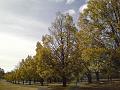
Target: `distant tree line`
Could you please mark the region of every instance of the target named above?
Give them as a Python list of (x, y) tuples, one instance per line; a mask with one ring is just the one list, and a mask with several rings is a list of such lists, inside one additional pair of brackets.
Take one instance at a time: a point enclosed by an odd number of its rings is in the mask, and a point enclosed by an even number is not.
[(112, 80), (112, 78), (119, 78), (120, 68), (120, 7), (120, 0), (89, 0), (88, 3), (87, 7), (82, 13), (81, 12), (79, 17), (77, 27), (74, 22), (73, 17), (68, 14), (64, 14), (60, 12), (56, 14), (56, 18), (49, 28), (50, 33), (45, 35), (42, 37), (42, 41), (38, 42), (36, 46), (36, 55), (32, 56), (29, 56), (21, 61), (16, 69), (10, 72), (6, 73), (5, 78), (6, 80), (14, 83), (18, 83), (22, 82), (23, 84), (27, 82), (31, 85), (31, 82), (35, 82), (33, 83), (40, 82), (43, 86), (45, 81), (48, 85), (48, 83), (57, 82), (62, 82), (65, 87), (69, 81), (70, 82), (74, 80), (78, 81), (83, 78), (83, 80), (86, 76), (88, 83), (92, 83), (93, 79), (93, 75), (97, 82), (99, 82), (101, 77), (102, 78)]
[(0, 68), (0, 80), (4, 78), (4, 73), (5, 75), (4, 69)]

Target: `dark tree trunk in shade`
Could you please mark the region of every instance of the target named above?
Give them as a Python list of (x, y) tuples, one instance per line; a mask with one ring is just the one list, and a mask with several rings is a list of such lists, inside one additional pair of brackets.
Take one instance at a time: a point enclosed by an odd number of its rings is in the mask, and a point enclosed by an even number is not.
[(24, 86), (24, 79), (22, 82)]
[(96, 76), (96, 81), (99, 82), (100, 81), (100, 77), (99, 72), (95, 72)]
[(66, 87), (67, 81), (66, 77), (64, 75), (63, 77), (63, 87)]
[(44, 79), (41, 79), (40, 82), (42, 87), (44, 85), (43, 81), (44, 83)]
[(29, 80), (29, 85), (31, 85), (31, 80)]
[(92, 75), (89, 71), (89, 73), (87, 73), (88, 83), (92, 83)]

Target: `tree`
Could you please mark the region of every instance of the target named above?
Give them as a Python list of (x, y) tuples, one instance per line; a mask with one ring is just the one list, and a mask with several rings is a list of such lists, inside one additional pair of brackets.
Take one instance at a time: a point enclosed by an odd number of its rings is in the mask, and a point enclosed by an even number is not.
[[(18, 78), (21, 78), (19, 79), (23, 81), (23, 85), (24, 83), (24, 81), (29, 81), (29, 84), (31, 84), (31, 81), (34, 80), (34, 76), (36, 71), (35, 68), (34, 60), (33, 57), (28, 55), (26, 59), (22, 59), (22, 60), (19, 65), (18, 68), (18, 74), (19, 72), (18, 76), (19, 74)], [(34, 72), (34, 73), (33, 74), (33, 72)]]
[(120, 40), (119, 33), (119, 17), (120, 19), (119, 12), (120, 10), (118, 8), (120, 5), (120, 1), (118, 0), (90, 0), (88, 3), (87, 7), (89, 8), (85, 9), (83, 13), (81, 13), (79, 20), (79, 24), (82, 28), (91, 30), (92, 33), (97, 34), (99, 31), (98, 38), (96, 38), (97, 42), (99, 40), (106, 45), (108, 46), (106, 47), (112, 46), (110, 47), (115, 48), (119, 47), (119, 42), (120, 44), (119, 38)]
[(2, 79), (3, 78), (5, 73), (4, 70), (5, 69), (0, 68), (0, 79)]
[[(98, 59), (96, 58), (100, 58), (99, 49), (101, 50), (102, 49), (102, 45), (97, 42), (96, 41), (93, 34), (87, 29), (81, 29), (77, 35), (78, 45), (78, 49), (80, 54), (79, 55), (80, 59), (81, 57), (81, 64), (83, 68), (83, 72), (84, 72), (88, 79), (88, 82), (91, 83), (92, 81), (92, 74), (94, 70), (95, 72), (95, 68), (93, 71), (93, 68), (98, 67), (96, 66), (98, 65), (94, 64), (94, 62), (98, 62)], [(92, 68), (91, 70), (91, 66)], [(98, 53), (95, 53), (96, 52)], [(92, 66), (93, 66), (95, 67), (93, 67)]]
[[(108, 65), (110, 69), (107, 69), (109, 75), (113, 75), (112, 74), (115, 64), (115, 63), (119, 62), (119, 60), (113, 57), (116, 57), (111, 53), (110, 52), (112, 51), (117, 52), (117, 48), (119, 48), (120, 46), (120, 27), (119, 29), (120, 9), (118, 8), (120, 5), (120, 1), (118, 0), (89, 0), (88, 5), (87, 3), (87, 8), (81, 13), (78, 22), (78, 24), (81, 30), (81, 33), (86, 33), (87, 36), (82, 36), (87, 40), (85, 40), (86, 42), (83, 41), (83, 43), (85, 46), (89, 47), (89, 46), (93, 48), (97, 47), (100, 48), (106, 48), (108, 51), (109, 57), (106, 63), (107, 67)], [(92, 44), (87, 46), (87, 45), (89, 42)], [(90, 35), (90, 40), (89, 38)], [(107, 55), (106, 56), (107, 58)]]
[(40, 81), (42, 86), (45, 79), (46, 80), (52, 76), (53, 71), (50, 66), (49, 64), (49, 60), (53, 59), (51, 57), (51, 53), (49, 49), (43, 46), (42, 46), (40, 42), (38, 42), (36, 46), (37, 47), (36, 50), (35, 61), (36, 65), (37, 69), (36, 67), (36, 71), (38, 74), (40, 78), (41, 76), (41, 80)]
[(65, 88), (67, 80), (67, 76), (69, 76), (71, 72), (70, 65), (71, 67), (71, 61), (72, 63), (73, 59), (71, 59), (72, 54), (75, 49), (76, 39), (76, 34), (77, 30), (73, 22), (73, 20), (71, 16), (67, 14), (67, 15), (61, 13), (57, 13), (59, 14), (57, 15), (55, 21), (51, 24), (53, 25), (49, 28), (50, 34), (48, 39), (46, 39), (50, 42), (47, 43), (47, 45), (50, 49), (52, 54), (54, 63), (55, 63), (54, 67), (55, 71), (59, 73), (59, 77), (60, 76), (62, 77), (63, 85)]
[(29, 56), (25, 59), (25, 63), (24, 66), (26, 79), (30, 82), (28, 83), (31, 84), (32, 79), (33, 81), (34, 73), (33, 75), (34, 68), (33, 67), (34, 65), (32, 56), (27, 55)]
[(108, 57), (109, 53), (108, 55), (108, 50), (107, 50), (104, 48), (86, 48), (88, 49), (84, 49), (82, 53), (82, 58), (84, 61), (84, 63), (86, 63), (88, 68), (89, 68), (90, 71), (95, 72), (96, 76), (96, 80), (99, 81), (99, 73), (103, 71), (102, 70), (106, 67), (104, 67), (105, 65), (109, 60), (109, 55)]

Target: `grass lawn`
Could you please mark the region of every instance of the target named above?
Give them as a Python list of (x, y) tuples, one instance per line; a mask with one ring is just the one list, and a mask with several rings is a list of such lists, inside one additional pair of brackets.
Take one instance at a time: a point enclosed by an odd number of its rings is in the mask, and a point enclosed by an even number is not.
[(95, 82), (91, 84), (86, 83), (88, 82), (84, 82), (77, 84), (81, 87), (76, 87), (75, 84), (70, 84), (68, 87), (64, 88), (59, 85), (55, 85), (55, 84), (48, 86), (53, 88), (55, 88), (51, 90), (120, 90), (120, 81), (114, 81), (112, 82), (105, 82), (95, 83)]
[(4, 81), (0, 81), (0, 90), (39, 90), (37, 88), (33, 87), (25, 86), (12, 84), (9, 83)]
[(64, 88), (60, 85), (56, 84), (54, 84), (47, 86), (43, 86), (43, 87), (36, 85), (17, 85), (9, 83), (4, 81), (0, 81), (0, 90), (120, 90), (120, 81), (118, 81), (110, 83), (102, 83), (96, 84), (98, 83), (86, 84), (88, 83), (83, 83), (81, 84), (80, 82), (80, 87), (75, 87), (75, 85), (72, 85), (74, 84), (67, 86), (69, 87)]

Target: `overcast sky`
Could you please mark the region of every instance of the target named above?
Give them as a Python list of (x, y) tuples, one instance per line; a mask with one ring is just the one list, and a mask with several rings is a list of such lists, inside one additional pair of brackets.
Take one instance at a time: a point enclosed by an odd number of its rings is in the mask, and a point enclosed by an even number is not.
[(73, 17), (77, 17), (79, 12), (81, 12), (86, 6), (86, 0), (0, 0), (0, 67), (1, 67), (6, 70), (4, 71), (9, 71), (15, 68), (15, 67), (21, 60), (23, 58), (27, 57), (28, 53), (29, 55), (33, 55), (35, 54), (36, 42), (41, 40), (42, 35), (48, 33), (48, 28), (50, 25), (52, 21), (54, 21), (55, 16), (57, 11), (65, 12), (69, 12)]

